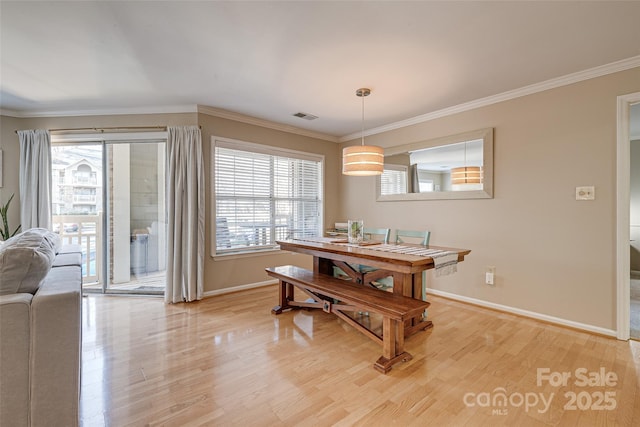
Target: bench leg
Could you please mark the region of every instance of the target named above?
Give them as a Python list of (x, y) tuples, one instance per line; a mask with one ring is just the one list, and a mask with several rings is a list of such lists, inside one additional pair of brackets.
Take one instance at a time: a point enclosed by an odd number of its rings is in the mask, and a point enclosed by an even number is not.
[(402, 322), (385, 317), (383, 320), (383, 355), (378, 359), (374, 365), (375, 369), (385, 374), (391, 370), (392, 366), (398, 363), (408, 361), (412, 359), (412, 356), (408, 353), (404, 351), (404, 323)]
[(280, 280), (278, 285), (279, 289), (279, 305), (274, 306), (270, 313), (278, 315), (280, 314), (285, 310), (292, 308), (293, 307), (289, 305), (289, 301), (293, 301), (294, 295), (293, 285), (284, 281)]

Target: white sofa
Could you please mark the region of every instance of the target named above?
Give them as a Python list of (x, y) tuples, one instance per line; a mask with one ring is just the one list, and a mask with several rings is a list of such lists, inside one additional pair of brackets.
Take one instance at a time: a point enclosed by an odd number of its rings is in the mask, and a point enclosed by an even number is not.
[(71, 427), (79, 425), (79, 400), (80, 386), (82, 281), (80, 248), (76, 246), (61, 246), (56, 234), (40, 229), (32, 229), (10, 239), (0, 247), (0, 426), (60, 426)]

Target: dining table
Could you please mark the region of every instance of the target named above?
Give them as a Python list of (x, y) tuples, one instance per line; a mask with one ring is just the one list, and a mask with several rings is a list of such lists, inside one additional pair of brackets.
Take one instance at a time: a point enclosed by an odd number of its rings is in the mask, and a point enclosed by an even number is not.
[[(452, 265), (457, 268), (457, 263), (462, 262), (472, 250), (429, 245), (429, 246), (406, 243), (395, 244), (367, 241), (358, 244), (350, 243), (345, 239), (333, 237), (309, 237), (298, 239), (276, 241), (281, 250), (309, 255), (313, 257), (313, 271), (332, 276), (336, 266), (353, 281), (366, 286), (374, 286), (376, 281), (386, 277), (393, 277), (393, 286), (391, 291), (397, 294), (417, 299), (423, 299), (423, 272), (442, 267), (449, 273), (455, 271)], [(405, 322), (405, 337), (433, 326), (431, 319), (420, 316)], [(454, 260), (444, 265), (439, 265), (439, 259)], [(363, 265), (369, 267), (365, 269), (358, 268)]]

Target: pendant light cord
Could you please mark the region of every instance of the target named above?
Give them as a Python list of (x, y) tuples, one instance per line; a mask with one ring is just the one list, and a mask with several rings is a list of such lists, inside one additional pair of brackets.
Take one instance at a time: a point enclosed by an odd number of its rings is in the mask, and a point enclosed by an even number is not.
[(364, 146), (364, 119), (365, 115), (364, 110), (364, 100), (365, 96), (364, 93), (361, 97), (362, 99), (362, 119), (361, 124), (362, 122), (361, 129), (361, 145)]
[(465, 141), (464, 146), (464, 165), (466, 171), (467, 162), (466, 164), (467, 147), (467, 141)]

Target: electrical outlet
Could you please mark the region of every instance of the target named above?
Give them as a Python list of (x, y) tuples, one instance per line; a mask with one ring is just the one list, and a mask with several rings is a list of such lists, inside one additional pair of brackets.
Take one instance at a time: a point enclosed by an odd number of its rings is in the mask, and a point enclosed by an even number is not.
[(487, 285), (494, 286), (495, 284), (495, 267), (493, 266), (487, 266), (485, 276), (485, 282)]
[(576, 187), (576, 200), (594, 200), (595, 198), (595, 187), (591, 186), (582, 186), (580, 187)]

